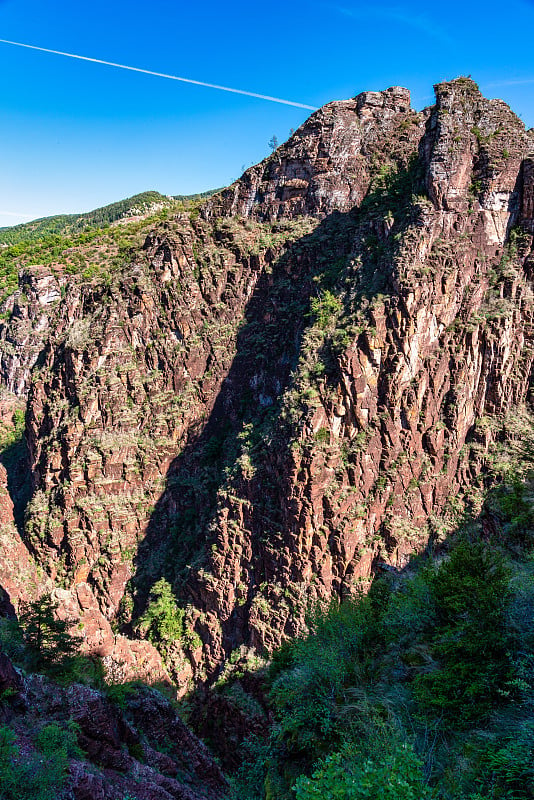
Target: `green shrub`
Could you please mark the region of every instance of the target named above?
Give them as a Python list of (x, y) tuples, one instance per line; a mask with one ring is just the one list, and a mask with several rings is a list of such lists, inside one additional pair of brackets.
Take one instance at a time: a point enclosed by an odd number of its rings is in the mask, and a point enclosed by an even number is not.
[(325, 290), (319, 298), (312, 298), (311, 303), (311, 313), (315, 318), (317, 326), (323, 330), (325, 330), (331, 326), (342, 310), (342, 303), (341, 299), (337, 297), (329, 290)]
[(530, 721), (519, 734), (516, 738), (506, 740), (499, 749), (486, 748), (484, 755), (485, 768), (484, 773), (477, 781), (481, 793), (484, 797), (502, 800), (530, 800), (534, 795), (534, 722)]
[(436, 611), (436, 622), (430, 644), (436, 667), (431, 671), (416, 678), (414, 690), (423, 712), (446, 716), (451, 724), (465, 725), (482, 716), (503, 698), (500, 693), (511, 676), (511, 661), (508, 653), (509, 637), (506, 627), (506, 610), (510, 597), (509, 580), (510, 574), (501, 554), (483, 543), (462, 542), (453, 549), (449, 558), (429, 576), (431, 595)]
[(254, 734), (246, 738), (241, 747), (242, 762), (236, 773), (230, 781), (231, 789), (230, 796), (231, 800), (263, 800), (265, 796), (265, 778), (269, 763), (272, 757), (272, 751), (269, 743)]
[(160, 645), (181, 639), (184, 633), (184, 612), (177, 604), (171, 587), (166, 578), (162, 578), (152, 586), (146, 611), (140, 619), (139, 626), (140, 630), (146, 633), (150, 641), (156, 645)]
[(394, 743), (390, 752), (379, 754), (372, 758), (363, 758), (358, 751), (354, 752), (349, 748), (326, 757), (319, 767), (310, 778), (302, 776), (297, 780), (295, 787), (297, 800), (429, 800), (434, 795), (424, 784), (422, 772), (422, 764), (408, 744)]
[(534, 507), (532, 503), (532, 486), (525, 483), (519, 476), (513, 475), (506, 483), (493, 491), (491, 498), (491, 505), (497, 512), (503, 521), (508, 539), (515, 544), (531, 546), (534, 540), (533, 532), (534, 524)]
[(59, 723), (55, 722), (50, 723), (41, 728), (35, 737), (35, 744), (38, 750), (46, 756), (60, 755), (65, 758), (72, 757), (80, 757), (82, 752), (77, 743), (77, 735), (79, 732), (79, 726), (71, 720), (66, 725), (62, 727)]
[(76, 663), (76, 657), (79, 647), (78, 643), (70, 633), (71, 623), (56, 616), (58, 605), (52, 598), (50, 594), (46, 594), (36, 600), (22, 604), (19, 611), (19, 622), (26, 650), (25, 659), (28, 667), (33, 670), (46, 672), (57, 679), (68, 679), (72, 678)]
[(7, 425), (5, 424), (0, 427), (0, 453), (4, 456), (4, 451), (21, 440), (24, 432), (25, 424), (25, 414), (23, 408), (18, 408), (14, 410), (11, 421), (11, 425)]
[(125, 710), (127, 705), (127, 701), (129, 697), (133, 696), (142, 684), (138, 681), (130, 681), (125, 683), (107, 684), (104, 688), (105, 693), (109, 700), (123, 710)]
[(383, 609), (388, 597), (387, 588), (378, 581), (369, 596), (350, 599), (341, 604), (334, 601), (326, 611), (317, 610), (307, 619), (312, 633), (294, 641), (278, 664), (288, 663), (292, 665), (278, 676), (274, 673), (271, 697), (279, 722), (277, 741), (288, 757), (298, 759), (304, 769), (309, 767), (339, 743), (344, 732), (344, 725), (340, 719), (340, 708), (345, 701), (346, 688), (357, 685), (373, 670), (375, 656), (384, 646)]
[(399, 647), (408, 648), (411, 644), (420, 642), (424, 635), (433, 628), (436, 620), (436, 613), (434, 601), (429, 583), (429, 577), (433, 572), (427, 568), (422, 568), (412, 577), (408, 578), (402, 583), (397, 591), (392, 593), (384, 621), (387, 638), (389, 642)]
[(21, 754), (13, 731), (6, 726), (0, 726), (0, 800), (55, 800), (66, 782), (68, 763), (66, 752), (62, 749), (58, 752), (48, 752), (39, 756), (25, 753)]
[(326, 444), (326, 445), (330, 443), (330, 430), (326, 427), (322, 427), (317, 430), (314, 437), (317, 444)]
[[(447, 786), (447, 797), (471, 800), (530, 800), (534, 795), (534, 722), (530, 719), (519, 723), (515, 720), (513, 733), (480, 735), (470, 742), (464, 752), (467, 757), (463, 759), (463, 768), (459, 770), (459, 780)], [(503, 720), (505, 729), (509, 727), (510, 720)]]

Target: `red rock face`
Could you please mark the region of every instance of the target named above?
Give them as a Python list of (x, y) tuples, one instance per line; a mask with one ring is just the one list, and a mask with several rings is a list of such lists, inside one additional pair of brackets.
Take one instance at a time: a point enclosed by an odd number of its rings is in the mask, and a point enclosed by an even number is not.
[(0, 464), (0, 525), (4, 525), (12, 523), (14, 518), (13, 515), (13, 503), (8, 490), (8, 479), (6, 470), (4, 466)]
[(69, 759), (63, 794), (78, 800), (115, 800), (126, 797), (134, 797), (143, 800), (219, 800), (227, 796), (228, 787), (222, 772), (204, 744), (189, 731), (169, 703), (158, 693), (146, 687), (125, 690), (120, 708), (96, 690), (76, 683), (64, 689), (40, 676), (31, 675), (22, 680), (7, 658), (0, 652), (0, 687), (10, 689), (9, 702), (1, 711), (7, 713), (21, 751), (26, 754), (32, 753), (36, 729), (44, 724), (57, 723), (64, 728), (66, 714), (76, 725), (76, 736), (80, 751), (76, 759)]
[(409, 91), (398, 86), (382, 92), (365, 92), (350, 100), (331, 103), (321, 108), (283, 145), (267, 160), (247, 170), (240, 180), (208, 202), (203, 209), (203, 216), (208, 219), (222, 215), (237, 215), (260, 220), (274, 220), (302, 215), (323, 216), (335, 210), (347, 211), (360, 203), (368, 191), (372, 172), (382, 165), (381, 157), (405, 153), (420, 138), (425, 116), (411, 111)]
[[(85, 620), (86, 647), (126, 661), (131, 675), (140, 656), (155, 670), (154, 651), (139, 624), (152, 585), (165, 576), (185, 611), (183, 636), (164, 648), (168, 668), (182, 685), (212, 674), (235, 648), (264, 653), (302, 629), (305, 610), (311, 600), (347, 595), (366, 586), (380, 563), (402, 567), (411, 551), (426, 544), (436, 517), (481, 470), (498, 421), (525, 401), (532, 368), (532, 138), (503, 102), (485, 100), (470, 80), (461, 79), (436, 87), (437, 103), (426, 113), (411, 112), (407, 90), (394, 89), (324, 106), (265, 162), (247, 171), (239, 182), (206, 203), (198, 219), (177, 217), (149, 235), (142, 250), (106, 284), (68, 284), (32, 377), (28, 411), (28, 431), (34, 487), (26, 531), (29, 546), (52, 580), (63, 584), (64, 604)], [(114, 618), (122, 628), (115, 639), (109, 624)]]
[(9, 322), (0, 322), (0, 372), (3, 386), (18, 396), (27, 396), (31, 371), (43, 346), (49, 335), (56, 305), (61, 296), (61, 288), (66, 284), (66, 279), (53, 273), (49, 267), (35, 266), (23, 272), (19, 277), (19, 290), (3, 304), (2, 310), (10, 313)]
[(521, 218), (524, 225), (531, 232), (533, 232), (534, 220), (534, 156), (529, 156), (523, 161), (522, 186)]
[[(0, 616), (13, 616), (15, 606), (21, 600), (26, 601), (34, 598), (41, 588), (45, 590), (47, 581), (40, 573), (38, 566), (28, 550), (15, 523), (15, 511), (12, 496), (15, 492), (11, 486), (6, 466), (0, 463)], [(15, 408), (20, 408), (20, 401), (10, 398), (1, 398), (0, 403), (0, 435), (5, 435), (5, 430), (12, 430), (12, 416)], [(15, 454), (12, 458), (15, 474), (21, 469), (27, 469), (27, 465), (19, 465)]]

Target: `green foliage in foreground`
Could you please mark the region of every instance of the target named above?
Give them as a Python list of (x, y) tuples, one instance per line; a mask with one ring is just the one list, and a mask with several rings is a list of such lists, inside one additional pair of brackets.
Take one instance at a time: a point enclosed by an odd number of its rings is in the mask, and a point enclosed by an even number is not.
[(474, 722), (501, 700), (502, 691), (514, 673), (507, 654), (511, 643), (506, 621), (506, 610), (510, 596), (509, 581), (510, 575), (501, 556), (482, 543), (461, 542), (453, 551), (449, 559), (438, 569), (430, 572), (427, 579), (436, 614), (435, 624), (428, 638), (431, 656), (437, 664), (434, 668), (417, 676), (414, 683), (414, 692), (420, 706), (428, 716), (441, 715), (449, 720), (451, 724), (464, 725)]
[(233, 797), (239, 800), (351, 800), (393, 798), (403, 800), (530, 800), (534, 797), (534, 539), (530, 477), (496, 489), (489, 504), (500, 519), (501, 529), (514, 534), (508, 542), (480, 540), (481, 526), (471, 520), (457, 536), (444, 557), (416, 559), (404, 576), (376, 579), (368, 595), (331, 606), (310, 618), (310, 633), (283, 646), (274, 656), (270, 677), (270, 699), (277, 720), (267, 740), (249, 740), (244, 751), (244, 764), (235, 779)]
[(33, 751), (22, 754), (16, 742), (15, 732), (7, 726), (0, 726), (0, 800), (54, 800), (65, 785), (68, 772), (68, 757), (80, 757), (82, 754), (76, 742), (76, 726), (71, 722), (62, 727), (57, 722), (46, 725), (37, 732), (32, 743)]
[(431, 790), (423, 784), (422, 764), (408, 744), (399, 744), (395, 742), (385, 753), (379, 753), (373, 758), (362, 758), (358, 751), (352, 752), (350, 748), (326, 757), (311, 778), (301, 776), (295, 784), (296, 800), (430, 800), (432, 796)]

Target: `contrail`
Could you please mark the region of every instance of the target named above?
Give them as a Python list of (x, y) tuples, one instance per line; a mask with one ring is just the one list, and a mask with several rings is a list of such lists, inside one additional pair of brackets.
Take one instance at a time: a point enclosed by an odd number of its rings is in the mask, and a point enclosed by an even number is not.
[(39, 51), (109, 66), (145, 74), (223, 91), (243, 95), (277, 103), (314, 111), (318, 109), (309, 105), (243, 90), (218, 85), (148, 70), (98, 59), (21, 43), (8, 40), (0, 39), (0, 42)]

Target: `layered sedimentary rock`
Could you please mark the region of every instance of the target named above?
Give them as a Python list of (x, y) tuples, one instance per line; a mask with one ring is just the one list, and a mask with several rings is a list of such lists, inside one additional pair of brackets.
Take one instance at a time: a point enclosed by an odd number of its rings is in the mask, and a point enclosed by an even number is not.
[(61, 297), (61, 290), (67, 279), (61, 273), (61, 265), (56, 265), (59, 269), (53, 270), (47, 267), (37, 266), (21, 272), (19, 276), (19, 290), (9, 297), (2, 305), (2, 312), (10, 315), (7, 321), (0, 323), (0, 374), (3, 386), (16, 395), (27, 396), (31, 371), (49, 335), (55, 315), (55, 309)]
[(16, 744), (26, 760), (46, 761), (36, 747), (35, 734), (48, 724), (65, 731), (65, 719), (69, 720), (78, 748), (76, 755), (70, 753), (65, 766), (58, 775), (57, 796), (73, 798), (77, 800), (118, 800), (127, 797), (143, 798), (147, 800), (220, 800), (227, 796), (228, 787), (222, 772), (205, 745), (190, 732), (173, 707), (160, 693), (146, 687), (130, 687), (124, 692), (119, 706), (97, 690), (80, 684), (61, 687), (41, 675), (20, 675), (5, 654), (0, 651), (0, 687), (4, 695), (0, 716), (0, 720), (9, 722)]
[(209, 201), (202, 211), (207, 219), (222, 215), (236, 215), (267, 221), (304, 215), (323, 217), (333, 211), (347, 211), (360, 204), (368, 190), (372, 173), (383, 165), (383, 158), (403, 157), (420, 135), (425, 114), (416, 114), (411, 108), (409, 91), (395, 86), (383, 92), (366, 92), (351, 100), (330, 103), (319, 110), (283, 145), (267, 160), (247, 170), (239, 181)]
[[(147, 634), (142, 618), (153, 587), (163, 576), (171, 585), (184, 613), (182, 637), (164, 647), (168, 668), (180, 682), (214, 673), (233, 650), (264, 652), (300, 630), (309, 601), (358, 592), (381, 564), (399, 566), (435, 532), (435, 519), (483, 467), (485, 454), (503, 417), (526, 399), (532, 367), (532, 331), (533, 137), (503, 102), (485, 100), (469, 79), (436, 86), (436, 105), (419, 114), (411, 110), (407, 90), (394, 89), (324, 106), (272, 156), (204, 205), (198, 217), (181, 216), (160, 225), (108, 280), (89, 283), (68, 279), (55, 306), (53, 331), (42, 324), (43, 344), (33, 369), (26, 421), (34, 492), (27, 511), (25, 541), (74, 614), (85, 613), (88, 648), (100, 646), (117, 663), (140, 646), (155, 654), (148, 641), (130, 642)], [(3, 360), (5, 377), (15, 387), (26, 367)]]

